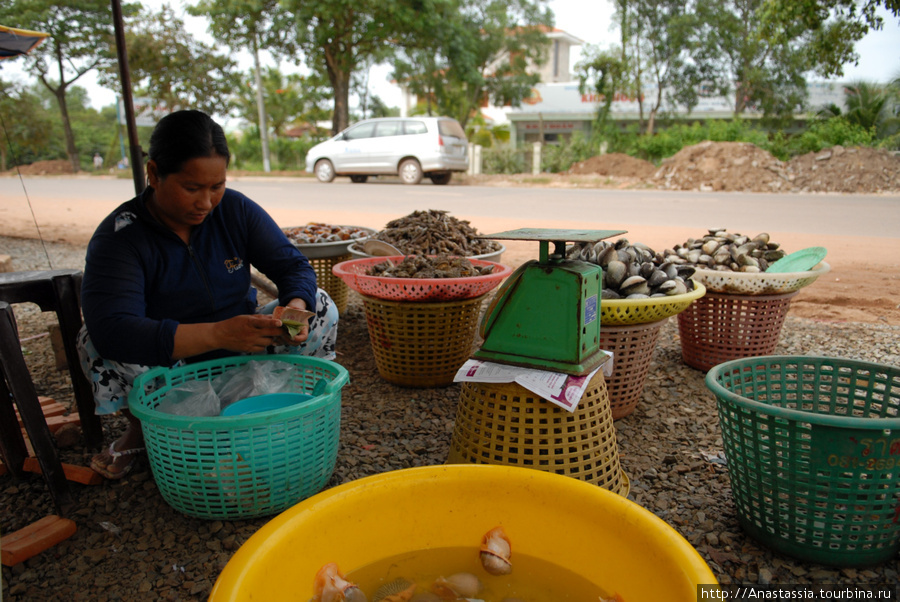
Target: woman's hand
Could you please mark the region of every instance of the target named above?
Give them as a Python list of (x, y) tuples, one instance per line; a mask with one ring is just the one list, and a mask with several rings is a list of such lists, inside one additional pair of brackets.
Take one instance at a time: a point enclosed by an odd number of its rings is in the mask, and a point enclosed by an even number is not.
[[(276, 339), (275, 344), (296, 346), (301, 344), (307, 340), (309, 336), (309, 325), (307, 321), (300, 329), (296, 336), (290, 338), (283, 328), (281, 332), (281, 336)], [(306, 302), (302, 299), (298, 298), (294, 298), (285, 306), (302, 310), (307, 310)]]
[(268, 346), (276, 344), (276, 340), (284, 335), (280, 320), (268, 315), (240, 315), (229, 319), (213, 323), (187, 324), (179, 324), (176, 330), (172, 356), (174, 360), (182, 359), (221, 349), (239, 353), (253, 353), (262, 351)]
[(253, 353), (261, 351), (270, 345), (279, 344), (278, 340), (284, 337), (284, 331), (279, 320), (268, 315), (257, 315), (241, 315), (216, 323), (216, 329), (219, 343), (217, 348), (236, 352)]

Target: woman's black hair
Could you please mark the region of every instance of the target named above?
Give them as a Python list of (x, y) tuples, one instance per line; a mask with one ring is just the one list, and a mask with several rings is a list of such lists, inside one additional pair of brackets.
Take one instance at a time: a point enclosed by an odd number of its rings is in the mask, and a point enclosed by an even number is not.
[(179, 172), (187, 161), (195, 158), (219, 156), (225, 158), (227, 165), (231, 158), (223, 128), (204, 112), (196, 110), (180, 110), (169, 114), (160, 119), (150, 137), (148, 157), (155, 162), (158, 177), (163, 178), (170, 174)]

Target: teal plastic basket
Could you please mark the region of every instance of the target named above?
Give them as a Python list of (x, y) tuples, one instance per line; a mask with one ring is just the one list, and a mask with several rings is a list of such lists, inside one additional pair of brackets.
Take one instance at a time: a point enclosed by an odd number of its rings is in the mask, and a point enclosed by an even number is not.
[(706, 376), (706, 385), (715, 395), (734, 502), (742, 529), (764, 545), (795, 558), (825, 565), (845, 567), (874, 565), (892, 559), (900, 549), (900, 368), (838, 358), (790, 356), (764, 356), (727, 361), (712, 368)]
[[(339, 444), (341, 389), (350, 380), (347, 370), (334, 362), (312, 357), (289, 355), (238, 356), (198, 363), (172, 369), (155, 368), (136, 378), (128, 401), (131, 412), (140, 419), (153, 475), (162, 496), (172, 507), (189, 516), (207, 519), (245, 519), (275, 514), (320, 491), (333, 473)], [(290, 392), (311, 394), (318, 380), (326, 381), (324, 393), (304, 403), (265, 412), (235, 416), (193, 417), (170, 414), (156, 410), (171, 389), (191, 380), (209, 380), (251, 361), (275, 361), (293, 364)]]

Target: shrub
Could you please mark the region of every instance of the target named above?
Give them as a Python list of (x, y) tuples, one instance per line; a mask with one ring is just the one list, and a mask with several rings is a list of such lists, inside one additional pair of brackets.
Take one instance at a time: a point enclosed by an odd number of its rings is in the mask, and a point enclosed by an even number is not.
[(482, 171), (486, 174), (511, 174), (522, 173), (525, 168), (524, 151), (519, 149), (508, 143), (498, 142), (490, 148), (482, 149)]

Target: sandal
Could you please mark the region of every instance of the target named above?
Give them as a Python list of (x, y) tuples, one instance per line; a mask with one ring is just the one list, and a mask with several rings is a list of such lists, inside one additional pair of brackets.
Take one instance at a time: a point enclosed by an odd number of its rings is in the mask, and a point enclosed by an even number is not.
[[(112, 480), (122, 479), (131, 471), (134, 466), (137, 455), (145, 451), (143, 447), (117, 451), (114, 447), (116, 442), (112, 442), (106, 451), (99, 454), (92, 459), (91, 468), (96, 472), (107, 479)], [(127, 463), (123, 464), (120, 471), (113, 472), (108, 469), (125, 456), (129, 456)], [(104, 454), (108, 452), (109, 461), (105, 461)]]

